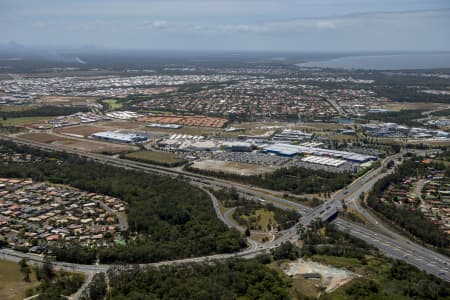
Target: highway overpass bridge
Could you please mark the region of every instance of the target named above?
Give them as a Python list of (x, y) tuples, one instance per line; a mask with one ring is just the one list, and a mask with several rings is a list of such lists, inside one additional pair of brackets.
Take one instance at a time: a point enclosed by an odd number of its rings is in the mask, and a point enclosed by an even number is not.
[[(337, 228), (365, 241), (381, 250), (386, 256), (396, 259), (402, 260), (415, 266), (422, 270), (435, 275), (450, 282), (450, 259), (440, 254), (406, 239), (399, 239), (398, 235), (393, 232), (387, 232), (383, 234), (375, 232), (365, 226), (353, 223), (335, 216), (343, 202), (347, 203), (356, 199), (363, 193), (368, 191), (378, 179), (388, 174), (381, 167), (359, 178), (345, 189), (338, 192), (328, 201), (315, 209), (275, 196), (276, 194), (228, 181), (172, 169), (145, 164), (93, 153), (82, 152), (64, 147), (33, 142), (19, 138), (0, 135), (0, 139), (35, 147), (49, 151), (60, 151), (74, 154), (87, 159), (128, 169), (160, 174), (175, 177), (182, 176), (207, 187), (234, 188), (239, 192), (257, 198), (263, 198), (278, 204), (283, 207), (299, 210), (304, 216), (299, 223), (307, 226), (317, 217), (323, 220), (333, 220)], [(203, 260), (220, 259), (231, 257), (251, 257), (259, 253), (268, 251), (277, 247), (285, 241), (293, 241), (297, 239), (297, 226), (291, 227), (281, 237), (274, 241), (256, 249), (248, 250), (233, 254), (227, 254), (177, 261), (173, 263)], [(83, 265), (71, 265), (71, 267), (81, 270), (93, 270), (98, 269), (102, 271), (103, 267)], [(67, 265), (67, 263), (54, 262), (58, 265)], [(157, 264), (172, 263), (173, 262), (162, 262)], [(389, 159), (394, 159), (399, 156), (394, 156)], [(104, 264), (104, 268), (109, 268)]]

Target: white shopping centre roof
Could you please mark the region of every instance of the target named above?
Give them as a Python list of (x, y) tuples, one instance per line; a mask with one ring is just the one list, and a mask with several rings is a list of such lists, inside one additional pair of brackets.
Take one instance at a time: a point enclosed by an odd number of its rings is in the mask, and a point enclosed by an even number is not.
[(105, 139), (109, 139), (118, 141), (129, 142), (134, 142), (137, 137), (142, 137), (136, 134), (123, 133), (117, 132), (107, 131), (105, 132), (99, 132), (92, 134), (93, 137)]
[(277, 152), (281, 154), (287, 155), (291, 155), (297, 153), (308, 153), (317, 156), (329, 156), (335, 158), (340, 158), (353, 161), (360, 162), (364, 162), (370, 160), (377, 159), (373, 156), (360, 154), (351, 152), (326, 149), (319, 148), (313, 147), (308, 147), (288, 144), (282, 143), (278, 143), (267, 146), (264, 150), (273, 152)]
[(302, 161), (306, 162), (319, 164), (329, 166), (338, 167), (345, 163), (346, 161), (344, 160), (331, 158), (327, 158), (316, 156), (307, 156), (302, 159)]

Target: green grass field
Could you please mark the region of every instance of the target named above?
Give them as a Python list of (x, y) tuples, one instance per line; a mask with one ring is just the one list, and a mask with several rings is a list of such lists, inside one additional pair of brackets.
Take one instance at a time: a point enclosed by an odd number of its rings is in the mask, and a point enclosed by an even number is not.
[(0, 260), (0, 299), (5, 300), (20, 300), (25, 298), (27, 290), (34, 287), (39, 285), (34, 276), (34, 271), (31, 276), (31, 282), (27, 282), (23, 281), (23, 276), (20, 270), (18, 263)]
[(125, 157), (131, 159), (135, 159), (143, 161), (148, 161), (149, 163), (154, 162), (165, 163), (170, 164), (174, 164), (182, 162), (183, 161), (179, 159), (172, 153), (156, 151), (136, 151), (138, 152), (134, 152), (126, 154)]
[(319, 255), (315, 255), (311, 258), (315, 261), (322, 263), (326, 265), (331, 265), (340, 268), (345, 268), (350, 270), (354, 270), (361, 266), (359, 259), (355, 258), (339, 257), (335, 256)]
[(251, 219), (256, 220), (255, 224), (257, 228), (261, 228), (261, 230), (266, 231), (268, 227), (268, 224), (272, 224), (275, 228), (277, 224), (275, 220), (275, 213), (266, 209), (258, 209), (253, 214), (249, 216), (247, 215), (243, 215), (241, 216), (242, 218), (247, 220), (247, 221), (251, 222)]
[(110, 110), (115, 110), (119, 109), (123, 106), (122, 103), (118, 102), (118, 100), (116, 99), (105, 99), (101, 101), (101, 102), (108, 105)]
[(35, 106), (31, 106), (11, 105), (5, 106), (7, 105), (1, 105), (0, 108), (0, 112), (12, 112), (23, 111), (30, 110), (36, 108)]
[(53, 118), (55, 117), (45, 116), (40, 116), (38, 117), (27, 117), (9, 118), (5, 120), (1, 119), (0, 120), (0, 124), (4, 126), (18, 126), (33, 122), (43, 121), (48, 120)]

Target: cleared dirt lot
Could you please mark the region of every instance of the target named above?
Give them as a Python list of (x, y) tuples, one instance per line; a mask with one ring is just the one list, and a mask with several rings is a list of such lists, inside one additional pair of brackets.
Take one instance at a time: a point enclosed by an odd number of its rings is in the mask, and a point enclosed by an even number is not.
[(74, 103), (80, 104), (84, 103), (86, 105), (95, 103), (97, 98), (95, 97), (86, 97), (66, 96), (42, 96), (38, 99), (46, 104), (50, 105), (51, 104), (76, 104)]
[(77, 126), (67, 127), (56, 129), (53, 131), (59, 133), (73, 134), (80, 135), (86, 137), (94, 133), (104, 131), (110, 130), (111, 128), (101, 126), (89, 125), (81, 125)]
[(290, 263), (285, 266), (283, 271), (288, 275), (297, 278), (302, 279), (303, 274), (307, 274), (316, 273), (321, 275), (320, 285), (324, 288), (325, 293), (330, 293), (349, 282), (353, 279), (359, 277), (359, 275), (344, 269), (341, 269), (324, 265), (313, 261), (306, 261), (302, 259), (298, 260)]
[(46, 133), (26, 133), (19, 136), (22, 138), (27, 139), (33, 141), (44, 143), (48, 143), (48, 144), (57, 142), (59, 143), (70, 142), (70, 139), (65, 138), (50, 134)]
[(110, 143), (87, 140), (66, 138), (60, 136), (47, 133), (27, 133), (20, 136), (22, 138), (38, 142), (56, 145), (60, 145), (79, 150), (83, 151), (99, 153), (105, 152), (114, 154), (119, 153), (125, 152), (137, 149), (137, 148), (133, 146)]
[(222, 161), (218, 160), (204, 160), (200, 161), (197, 161), (190, 167), (209, 171), (230, 173), (246, 176), (257, 175), (270, 172), (274, 172), (275, 168), (268, 167), (245, 163), (235, 162)]
[(109, 130), (126, 129), (138, 129), (143, 127), (143, 124), (138, 123), (134, 121), (125, 121), (117, 120), (113, 120), (111, 121), (105, 121), (99, 122), (94, 126), (98, 126), (106, 128)]

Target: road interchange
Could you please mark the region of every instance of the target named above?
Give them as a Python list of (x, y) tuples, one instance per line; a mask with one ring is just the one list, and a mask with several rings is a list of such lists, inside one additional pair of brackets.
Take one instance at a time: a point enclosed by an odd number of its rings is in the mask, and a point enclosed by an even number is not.
[[(30, 141), (15, 137), (0, 136), (0, 139), (12, 141), (16, 143), (35, 147), (49, 151), (62, 151), (95, 161), (123, 168), (183, 178), (206, 188), (233, 188), (240, 193), (256, 199), (265, 199), (282, 208), (297, 209), (303, 216), (298, 223), (307, 226), (316, 218), (327, 219), (336, 214), (341, 207), (343, 202), (347, 204), (356, 203), (362, 193), (368, 192), (377, 181), (391, 172), (383, 168), (388, 162), (399, 158), (400, 154), (384, 159), (382, 166), (360, 177), (347, 187), (334, 194), (329, 201), (313, 209), (304, 205), (277, 196), (277, 192), (251, 187), (236, 183), (197, 174), (115, 158), (99, 154), (78, 151), (61, 146), (49, 145)], [(376, 232), (362, 225), (353, 223), (338, 217), (334, 222), (338, 229), (345, 231), (354, 236), (361, 239), (374, 246), (387, 256), (396, 259), (402, 260), (438, 277), (450, 282), (450, 261), (447, 257), (411, 241), (406, 238), (387, 228), (379, 222), (369, 218), (369, 223), (377, 228)], [(266, 252), (277, 247), (283, 242), (297, 240), (297, 225), (281, 233), (281, 237), (273, 241), (260, 245), (254, 245), (240, 252), (231, 254), (222, 254), (149, 264), (155, 266), (166, 264), (170, 264), (205, 261), (235, 257), (253, 257), (257, 254)], [(74, 271), (89, 272), (106, 272), (112, 265), (83, 265), (60, 262), (52, 262), (57, 267)], [(8, 249), (2, 249), (0, 254), (13, 256), (21, 255), (28, 256), (28, 259), (36, 261), (36, 257), (30, 254), (10, 253)], [(217, 214), (216, 202), (212, 201)], [(225, 220), (221, 220), (229, 226)]]

